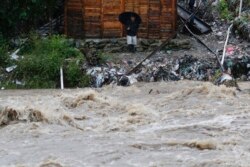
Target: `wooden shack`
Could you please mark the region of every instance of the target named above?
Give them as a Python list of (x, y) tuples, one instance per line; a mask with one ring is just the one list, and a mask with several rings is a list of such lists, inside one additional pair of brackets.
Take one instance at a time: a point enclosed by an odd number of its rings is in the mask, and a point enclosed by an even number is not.
[(136, 13), (140, 15), (142, 20), (138, 34), (139, 38), (147, 38), (162, 39), (166, 38), (175, 31), (176, 27), (176, 0), (66, 0), (65, 7), (65, 34), (71, 37), (78, 38), (112, 38), (125, 36), (124, 26), (118, 21), (118, 17), (120, 13), (127, 11), (131, 11)]

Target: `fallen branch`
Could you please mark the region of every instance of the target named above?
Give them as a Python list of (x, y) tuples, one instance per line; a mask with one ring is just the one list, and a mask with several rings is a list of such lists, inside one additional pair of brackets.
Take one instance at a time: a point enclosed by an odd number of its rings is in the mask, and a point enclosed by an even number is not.
[(220, 62), (218, 55), (210, 48), (197, 36), (193, 33), (185, 23), (183, 19), (181, 19), (181, 20), (185, 27), (192, 36), (201, 44), (208, 50), (215, 55), (217, 61), (220, 66), (222, 72), (224, 72), (224, 69)]

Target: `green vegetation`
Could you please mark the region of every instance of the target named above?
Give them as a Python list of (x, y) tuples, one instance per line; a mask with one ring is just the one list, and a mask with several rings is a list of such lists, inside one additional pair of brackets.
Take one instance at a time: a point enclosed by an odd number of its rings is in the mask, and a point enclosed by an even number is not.
[(225, 0), (220, 0), (219, 3), (218, 9), (220, 14), (221, 18), (226, 20), (228, 21), (233, 19), (233, 15), (229, 10), (228, 2)]
[(218, 71), (217, 69), (211, 79), (211, 82), (215, 83), (220, 77), (221, 77), (222, 73), (220, 69), (218, 69)]
[(48, 21), (54, 16), (58, 16), (59, 11), (64, 9), (62, 8), (64, 7), (60, 7), (62, 0), (3, 0), (2, 2), (1, 0), (0, 11), (0, 35), (2, 32), (2, 35), (6, 38), (8, 38), (18, 34), (20, 34), (28, 32), (33, 28), (34, 29)]
[(83, 71), (79, 68), (80, 64), (79, 59), (75, 59), (75, 60), (69, 62), (68, 65), (63, 69), (65, 69), (64, 74), (66, 87), (82, 87), (89, 86), (90, 82), (90, 77), (82, 72)]
[(9, 57), (7, 53), (8, 49), (8, 45), (6, 41), (5, 41), (1, 35), (0, 36), (0, 67), (6, 67), (9, 63), (10, 59), (9, 61)]
[(60, 68), (62, 65), (64, 70), (65, 86), (68, 87), (84, 87), (89, 85), (89, 79), (81, 69), (80, 66), (84, 60), (83, 56), (80, 51), (71, 46), (65, 37), (56, 35), (52, 36), (48, 38), (41, 38), (35, 35), (31, 35), (31, 38), (21, 50), (19, 55), (23, 57), (17, 63), (17, 67), (9, 78), (8, 82), (5, 83), (6, 88), (15, 88), (13, 84), (13, 77), (25, 84), (24, 85), (20, 85), (16, 88), (54, 88), (59, 87), (60, 75)]
[[(238, 0), (227, 0), (229, 11), (230, 11), (235, 15), (233, 16), (238, 16), (239, 10), (240, 1)], [(250, 0), (243, 0), (242, 8), (242, 12), (243, 11), (249, 10), (250, 4)]]
[(98, 52), (98, 49), (95, 56), (97, 60), (97, 64), (100, 65), (106, 63), (108, 61), (112, 61), (112, 59), (109, 54), (99, 50)]

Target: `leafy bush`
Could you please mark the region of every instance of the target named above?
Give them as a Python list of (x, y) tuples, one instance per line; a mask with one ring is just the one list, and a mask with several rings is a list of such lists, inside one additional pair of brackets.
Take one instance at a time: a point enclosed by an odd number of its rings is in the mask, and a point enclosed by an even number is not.
[(220, 0), (219, 3), (218, 9), (221, 17), (222, 19), (231, 20), (233, 19), (233, 15), (232, 14), (229, 10), (228, 4), (226, 0)]
[(65, 79), (67, 82), (67, 86), (71, 87), (82, 86), (87, 86), (88, 79), (81, 70), (78, 63), (84, 61), (83, 56), (80, 51), (70, 46), (66, 38), (62, 36), (50, 36), (52, 37), (42, 39), (35, 35), (32, 35), (30, 40), (23, 48), (19, 53), (24, 57), (17, 63), (17, 68), (15, 72), (15, 78), (25, 83), (24, 88), (54, 88), (59, 87), (60, 75), (60, 67), (65, 64), (65, 59), (72, 59), (73, 57), (73, 62), (66, 66), (65, 73)]
[(80, 63), (78, 59), (73, 59), (75, 60), (70, 60), (70, 62), (66, 65), (64, 66), (65, 84), (66, 87), (82, 87), (89, 86), (90, 82), (90, 80), (89, 76), (83, 74), (82, 70), (79, 67)]
[(234, 32), (240, 36), (242, 38), (250, 42), (250, 11), (249, 13), (245, 12), (244, 12), (240, 15), (242, 16), (235, 19), (234, 18), (233, 27)]

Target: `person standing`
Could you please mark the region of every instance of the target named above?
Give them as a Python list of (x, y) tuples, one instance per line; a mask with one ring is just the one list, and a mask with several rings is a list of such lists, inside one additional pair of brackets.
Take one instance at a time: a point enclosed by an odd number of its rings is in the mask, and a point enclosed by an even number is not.
[(140, 23), (136, 22), (136, 20), (135, 16), (131, 16), (126, 25), (127, 37), (128, 50), (131, 52), (135, 52), (136, 51), (137, 39), (137, 33), (139, 28), (139, 24)]

